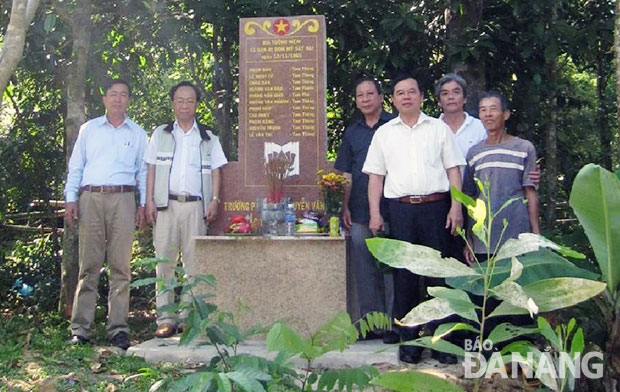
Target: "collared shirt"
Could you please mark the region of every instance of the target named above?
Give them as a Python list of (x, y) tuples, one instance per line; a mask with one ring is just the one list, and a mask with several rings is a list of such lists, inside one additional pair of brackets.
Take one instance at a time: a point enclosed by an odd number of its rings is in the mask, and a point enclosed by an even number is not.
[[(454, 135), (458, 146), (463, 156), (466, 157), (469, 149), (487, 138), (487, 134), (486, 130), (480, 120), (470, 115), (466, 112), (464, 112), (465, 116), (465, 120)], [(445, 117), (442, 113), (439, 118), (443, 121)]]
[(382, 125), (395, 117), (392, 114), (382, 111), (378, 121), (371, 129), (367, 124), (363, 116), (357, 121), (351, 124), (345, 131), (343, 139), (334, 168), (347, 173), (351, 173), (352, 177), (351, 192), (348, 205), (351, 215), (352, 222), (364, 224), (369, 223), (368, 183), (368, 175), (361, 172), (372, 139), (377, 129)]
[[(175, 142), (175, 146), (170, 175), (170, 193), (178, 195), (182, 194), (194, 196), (202, 195), (200, 142), (202, 141), (196, 120), (194, 123), (188, 132), (184, 132), (176, 120), (174, 123), (172, 133)], [(214, 144), (211, 154), (212, 163), (210, 167), (214, 170), (224, 165), (228, 162), (225, 156), (219, 141)], [(156, 164), (157, 147), (159, 143), (158, 134), (153, 134), (147, 148), (144, 158), (145, 162), (152, 165)]]
[(88, 185), (137, 185), (140, 195), (140, 204), (144, 205), (146, 201), (146, 168), (142, 160), (147, 142), (147, 136), (145, 130), (127, 117), (120, 126), (115, 127), (108, 122), (106, 115), (87, 121), (81, 127), (68, 166), (68, 175), (65, 190), (66, 202), (76, 202), (80, 187)]
[(411, 127), (404, 123), (399, 116), (380, 127), (375, 133), (368, 152), (362, 171), (367, 174), (385, 175), (384, 194), (385, 198), (397, 198), (410, 195), (426, 195), (438, 192), (447, 192), (450, 186), (446, 170), (455, 167), (464, 165), (465, 161), (456, 143), (454, 136), (449, 128), (443, 121), (428, 116), (421, 112), (417, 122)]

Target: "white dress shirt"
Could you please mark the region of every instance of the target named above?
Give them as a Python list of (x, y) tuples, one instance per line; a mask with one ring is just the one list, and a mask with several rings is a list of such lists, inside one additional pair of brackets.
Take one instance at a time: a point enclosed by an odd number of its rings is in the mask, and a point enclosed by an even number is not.
[(411, 127), (404, 123), (399, 116), (383, 125), (376, 131), (371, 143), (362, 171), (367, 174), (385, 175), (384, 194), (386, 198), (396, 198), (412, 195), (426, 195), (434, 193), (448, 191), (450, 186), (446, 170), (455, 167), (465, 165), (465, 161), (456, 143), (454, 136), (449, 128), (443, 121), (428, 116), (421, 112), (416, 124)]
[[(487, 138), (487, 132), (480, 120), (470, 115), (466, 112), (464, 112), (465, 116), (465, 120), (454, 135), (458, 146), (463, 156), (466, 157), (469, 149)], [(439, 118), (444, 121), (444, 114), (441, 114)]]
[[(194, 120), (193, 126), (188, 132), (184, 132), (176, 120), (173, 125), (172, 135), (175, 141), (175, 146), (170, 174), (170, 186), (169, 193), (177, 195), (182, 195), (201, 196), (202, 188), (201, 165), (200, 144), (202, 140), (200, 134), (196, 121)], [(217, 141), (214, 145), (211, 154), (211, 166), (212, 170), (219, 168), (228, 163), (220, 143)], [(153, 134), (147, 148), (144, 158), (145, 162), (152, 165), (156, 164), (157, 147), (159, 143), (157, 135)]]
[(145, 130), (127, 117), (120, 126), (115, 127), (109, 123), (105, 115), (88, 121), (81, 126), (68, 166), (68, 175), (65, 190), (65, 197), (67, 202), (75, 202), (78, 198), (79, 188), (88, 185), (137, 185), (140, 195), (140, 204), (144, 205), (146, 201), (146, 167), (143, 162), (143, 158), (147, 143), (147, 136)]

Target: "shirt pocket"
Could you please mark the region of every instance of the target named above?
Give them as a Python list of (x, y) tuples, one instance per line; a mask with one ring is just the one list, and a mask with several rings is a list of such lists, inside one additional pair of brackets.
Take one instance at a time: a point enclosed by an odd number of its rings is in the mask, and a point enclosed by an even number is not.
[(130, 141), (125, 141), (117, 145), (117, 160), (123, 165), (127, 167), (129, 166), (133, 167), (137, 160), (137, 149), (135, 145)]
[(197, 145), (190, 148), (190, 155), (189, 159), (191, 167), (196, 170), (200, 170), (201, 168), (201, 160), (200, 147), (201, 146)]
[(432, 167), (437, 167), (442, 166), (441, 148), (440, 144), (427, 137), (421, 145), (423, 149), (422, 154), (424, 158), (424, 163)]

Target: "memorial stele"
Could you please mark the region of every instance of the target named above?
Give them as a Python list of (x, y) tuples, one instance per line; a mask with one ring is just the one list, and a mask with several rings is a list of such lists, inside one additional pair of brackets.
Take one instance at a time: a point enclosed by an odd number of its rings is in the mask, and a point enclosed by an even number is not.
[(226, 219), (233, 215), (250, 215), (257, 220), (257, 199), (267, 196), (267, 181), (264, 164), (268, 154), (281, 151), (295, 157), (294, 162), (284, 182), (284, 195), (292, 197), (296, 211), (321, 210), (323, 205), (317, 183), (317, 170), (330, 166), (326, 161), (327, 138), (326, 127), (326, 49), (325, 20), (323, 16), (304, 16), (245, 18), (240, 19), (239, 32), (239, 161), (229, 163), (222, 171), (223, 180), (221, 213), (216, 222), (211, 225), (210, 234), (221, 233), (226, 224)]

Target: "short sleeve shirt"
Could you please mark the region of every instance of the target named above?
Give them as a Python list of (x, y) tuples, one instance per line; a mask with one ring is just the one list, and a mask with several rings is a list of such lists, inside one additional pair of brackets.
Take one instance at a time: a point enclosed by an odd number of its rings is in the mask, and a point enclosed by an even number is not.
[(397, 198), (412, 195), (426, 195), (439, 192), (447, 192), (450, 186), (446, 170), (465, 165), (465, 161), (456, 143), (453, 133), (443, 121), (428, 116), (421, 112), (418, 119), (417, 123), (412, 126), (406, 124), (398, 117), (386, 123), (377, 130), (371, 143), (362, 171), (367, 174), (385, 175), (384, 194), (385, 198)]
[[(491, 236), (491, 249), (494, 250), (498, 243), (503, 226), (503, 220), (507, 219), (508, 225), (501, 240), (500, 247), (508, 238), (516, 238), (521, 233), (531, 231), (527, 207), (523, 202), (524, 193), (523, 187), (529, 186), (536, 187), (528, 175), (536, 167), (536, 150), (530, 141), (514, 137), (504, 142), (494, 145), (486, 145), (484, 141), (471, 148), (468, 153), (463, 188), (464, 193), (476, 198), (481, 197), (478, 187), (474, 181), (475, 177), (483, 182), (488, 181), (490, 185), (490, 195), (491, 211), (496, 212), (502, 207), (505, 202), (513, 198), (519, 198), (503, 210), (493, 221)], [(486, 249), (483, 243), (474, 237), (474, 253), (486, 253)], [(486, 203), (490, 202), (483, 198)]]
[(362, 168), (367, 155), (368, 149), (376, 130), (382, 125), (391, 120), (394, 116), (386, 112), (382, 112), (377, 123), (372, 128), (367, 125), (363, 117), (350, 125), (345, 131), (342, 143), (340, 147), (334, 168), (352, 175), (351, 193), (348, 206), (351, 213), (351, 220), (356, 223), (365, 224), (369, 222), (368, 183), (369, 178), (367, 174), (362, 173)]

